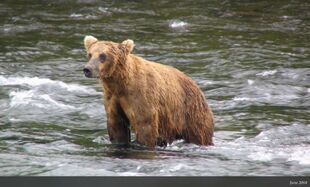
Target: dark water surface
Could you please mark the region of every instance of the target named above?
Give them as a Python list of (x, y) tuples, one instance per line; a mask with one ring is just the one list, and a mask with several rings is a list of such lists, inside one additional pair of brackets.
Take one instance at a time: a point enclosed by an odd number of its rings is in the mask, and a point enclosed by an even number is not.
[[(254, 1), (247, 0), (205, 1), (106, 1), (88, 0), (68, 1), (64, 0), (24, 1), (5, 1), (0, 1), (0, 175), (207, 175), (310, 175), (310, 4), (308, 0)], [(215, 146), (203, 147), (178, 141), (167, 147), (151, 151), (136, 146), (127, 149), (114, 146), (109, 142), (106, 127), (106, 117), (102, 102), (102, 94), (101, 87), (96, 80), (85, 78), (81, 70), (86, 62), (83, 41), (84, 36), (90, 34), (102, 39), (120, 42), (128, 38), (133, 39), (136, 45), (134, 53), (148, 59), (173, 66), (185, 72), (197, 82), (207, 97), (216, 117)]]

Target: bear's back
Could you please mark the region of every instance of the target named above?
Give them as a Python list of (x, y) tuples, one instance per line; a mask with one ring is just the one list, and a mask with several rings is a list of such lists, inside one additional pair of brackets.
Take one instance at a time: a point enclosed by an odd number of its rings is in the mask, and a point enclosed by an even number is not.
[(147, 73), (144, 75), (152, 74), (151, 78), (147, 81), (150, 86), (147, 88), (151, 91), (147, 93), (153, 97), (149, 97), (154, 103), (156, 106), (159, 102), (158, 109), (161, 121), (159, 125), (159, 131), (162, 137), (170, 143), (174, 140), (171, 135), (172, 132), (177, 133), (174, 135), (182, 137), (188, 142), (192, 142), (205, 145), (212, 145), (213, 128), (214, 124), (213, 119), (213, 114), (202, 91), (192, 78), (188, 76), (174, 67), (145, 60), (140, 58)]

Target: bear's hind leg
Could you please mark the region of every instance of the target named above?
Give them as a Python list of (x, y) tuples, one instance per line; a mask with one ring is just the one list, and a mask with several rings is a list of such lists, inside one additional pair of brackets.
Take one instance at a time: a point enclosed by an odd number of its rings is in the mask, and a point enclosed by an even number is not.
[(156, 141), (156, 145), (162, 147), (166, 147), (167, 145), (167, 141), (165, 139), (158, 137)]
[(208, 129), (210, 128), (206, 125), (202, 124), (194, 124), (196, 125), (200, 128), (187, 128), (183, 134), (184, 139), (186, 143), (193, 143), (199, 145), (213, 145), (212, 139), (213, 135), (213, 129)]
[(157, 136), (157, 134), (153, 131), (156, 131), (152, 125), (148, 123), (143, 123), (145, 124), (141, 124), (137, 125), (138, 128), (136, 130), (136, 139), (139, 144), (147, 146), (151, 148), (154, 148), (156, 144)]
[(158, 117), (156, 112), (149, 112), (152, 114), (139, 120), (137, 120), (137, 122), (135, 126), (136, 139), (139, 144), (147, 146), (151, 148), (153, 148), (156, 146), (158, 138), (159, 138), (158, 133)]

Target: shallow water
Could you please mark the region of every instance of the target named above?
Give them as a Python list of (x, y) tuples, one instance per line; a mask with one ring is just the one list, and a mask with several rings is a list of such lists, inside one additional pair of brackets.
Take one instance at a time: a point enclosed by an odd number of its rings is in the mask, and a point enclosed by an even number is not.
[[(0, 175), (176, 175), (199, 175), (208, 176), (231, 175), (310, 175), (310, 31), (310, 3), (305, 0), (287, 1), (215, 1), (211, 0), (190, 2), (182, 1), (105, 1), (90, 0), (68, 1), (62, 0), (54, 1), (46, 0), (38, 2), (14, 1), (0, 1), (0, 114)], [(99, 38), (119, 42), (128, 38), (133, 39), (136, 44), (134, 53), (148, 59), (173, 66), (185, 72), (197, 82), (207, 97), (216, 117), (215, 146), (204, 147), (177, 141), (165, 148), (157, 148), (153, 152), (135, 145), (127, 149), (115, 146), (109, 142), (106, 127), (106, 117), (102, 102), (102, 90), (97, 81), (85, 78), (81, 70), (86, 62), (82, 39), (89, 33)]]

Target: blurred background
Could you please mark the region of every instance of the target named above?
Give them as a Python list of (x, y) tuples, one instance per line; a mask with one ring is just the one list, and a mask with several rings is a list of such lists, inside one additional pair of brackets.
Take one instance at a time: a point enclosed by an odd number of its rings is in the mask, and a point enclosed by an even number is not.
[[(0, 6), (0, 175), (151, 175), (202, 176), (242, 175), (310, 175), (310, 13), (310, 2), (306, 0), (281, 0), (271, 1), (227, 0), (167, 1), (169, 0), (147, 1), (140, 0), (132, 1), (67, 0), (17, 1), (1, 0)], [(100, 39), (120, 42), (128, 38), (134, 40), (136, 45), (134, 53), (149, 60), (176, 67), (194, 79), (206, 95), (215, 115), (216, 123), (214, 142), (216, 146), (204, 147), (177, 141), (165, 148), (157, 148), (153, 152), (136, 146), (127, 149), (117, 147), (109, 142), (106, 127), (106, 117), (102, 102), (102, 89), (97, 80), (85, 78), (82, 69), (87, 60), (83, 45), (84, 35), (92, 35)]]

